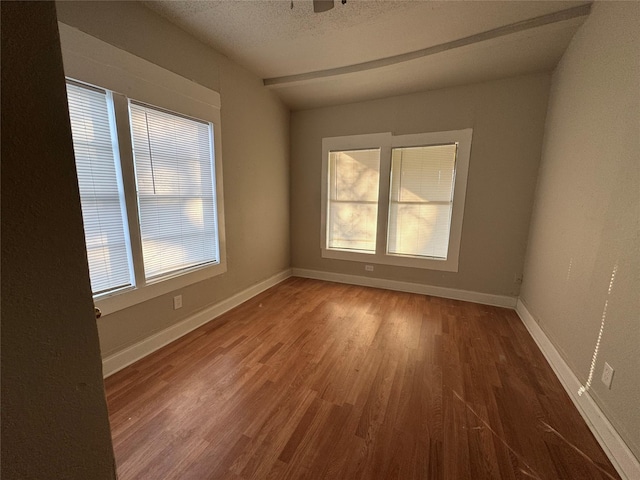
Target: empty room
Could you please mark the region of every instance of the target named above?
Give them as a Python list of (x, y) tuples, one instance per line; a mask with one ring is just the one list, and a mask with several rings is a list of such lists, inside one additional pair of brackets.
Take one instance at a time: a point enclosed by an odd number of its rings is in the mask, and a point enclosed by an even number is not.
[(425, 479), (640, 479), (640, 2), (326, 0), (2, 2), (2, 476), (7, 479), (397, 480)]

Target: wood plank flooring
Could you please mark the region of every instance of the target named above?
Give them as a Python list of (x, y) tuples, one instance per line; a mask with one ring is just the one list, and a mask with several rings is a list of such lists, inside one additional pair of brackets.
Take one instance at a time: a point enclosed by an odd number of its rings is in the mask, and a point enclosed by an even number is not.
[(424, 296), (296, 278), (290, 279), (105, 380), (119, 480), (142, 479), (269, 479), (340, 479), (454, 479), (614, 479), (618, 476), (513, 310)]

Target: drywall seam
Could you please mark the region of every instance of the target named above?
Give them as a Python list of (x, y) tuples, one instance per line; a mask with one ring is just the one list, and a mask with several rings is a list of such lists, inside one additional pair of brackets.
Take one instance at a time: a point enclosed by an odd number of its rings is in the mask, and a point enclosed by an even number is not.
[(257, 283), (229, 298), (198, 312), (182, 321), (122, 350), (103, 359), (103, 377), (107, 377), (113, 374), (137, 361), (172, 342), (259, 294), (292, 276), (291, 269), (286, 269), (261, 282)]
[(502, 307), (515, 308), (517, 299), (518, 298), (491, 294), (413, 283), (377, 278), (335, 273), (331, 272), (296, 268), (292, 268), (294, 276), (371, 287), (440, 297)]
[(579, 396), (581, 383), (533, 317), (522, 301), (517, 299), (516, 311), (532, 337), (542, 352), (574, 404), (617, 471), (623, 479), (640, 479), (640, 464), (622, 438), (590, 395), (588, 391)]

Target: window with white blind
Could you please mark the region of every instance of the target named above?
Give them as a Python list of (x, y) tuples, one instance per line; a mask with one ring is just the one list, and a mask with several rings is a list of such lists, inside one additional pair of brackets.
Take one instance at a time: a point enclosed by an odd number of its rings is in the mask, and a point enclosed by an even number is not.
[(217, 193), (221, 172), (216, 156), (215, 125), (210, 121), (197, 119), (134, 100), (109, 90), (67, 79), (67, 93), (92, 288), (95, 300), (110, 300), (108, 312), (123, 308), (226, 271), (219, 219), (222, 213), (221, 198)]
[(397, 136), (382, 134), (323, 138), (323, 169), (322, 256), (328, 258), (449, 271), (457, 271), (472, 133), (471, 129), (455, 131)]
[(333, 152), (329, 153), (329, 162), (328, 239), (329, 248), (348, 250), (366, 253), (375, 253), (375, 247), (377, 224), (379, 172), (380, 162), (380, 149), (366, 149)]
[(130, 114), (137, 188), (140, 229), (142, 242), (145, 276), (150, 279), (209, 263), (218, 262), (218, 253), (212, 155), (212, 136), (209, 124), (130, 101)]
[(449, 242), (457, 150), (457, 144), (398, 148), (393, 148), (391, 159), (391, 188), (389, 206), (388, 244), (386, 249), (389, 254), (441, 259), (447, 259)]
[(126, 224), (127, 220), (118, 151), (117, 138), (112, 134), (114, 121), (109, 92), (69, 82), (67, 88), (69, 111), (75, 156), (92, 290), (97, 295), (132, 286), (132, 263)]

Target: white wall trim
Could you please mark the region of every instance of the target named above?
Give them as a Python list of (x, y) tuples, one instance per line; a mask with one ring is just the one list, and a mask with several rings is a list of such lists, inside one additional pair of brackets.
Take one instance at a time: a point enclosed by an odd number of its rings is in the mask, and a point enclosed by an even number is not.
[(574, 404), (617, 471), (623, 479), (640, 479), (640, 464), (626, 444), (587, 391), (579, 397), (578, 393), (581, 383), (520, 299), (517, 300), (516, 311), (527, 329), (542, 352)]
[(266, 290), (291, 277), (292, 273), (291, 269), (286, 269), (220, 302), (194, 314), (182, 321), (143, 340), (103, 359), (103, 377), (107, 377), (126, 367), (203, 325)]
[(308, 278), (327, 281), (372, 287), (418, 294), (428, 295), (477, 303), (510, 308), (514, 308), (516, 305), (517, 298), (513, 297), (490, 294), (421, 284), (354, 275), (345, 274), (297, 268), (293, 268), (293, 276)]

